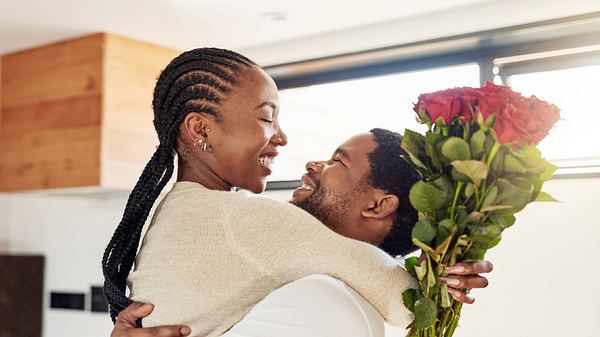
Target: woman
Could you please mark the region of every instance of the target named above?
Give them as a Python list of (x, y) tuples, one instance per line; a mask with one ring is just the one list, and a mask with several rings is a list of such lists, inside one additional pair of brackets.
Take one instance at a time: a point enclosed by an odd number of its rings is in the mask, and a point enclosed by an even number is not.
[[(235, 187), (259, 193), (264, 190), (278, 146), (286, 146), (287, 140), (278, 123), (278, 94), (273, 80), (250, 60), (234, 52), (209, 47), (186, 52), (174, 59), (160, 75), (154, 93), (154, 123), (160, 143), (130, 196), (122, 219), (104, 254), (105, 293), (113, 320), (132, 301), (124, 294), (129, 275), (132, 299), (155, 304), (155, 312), (143, 320), (146, 326), (179, 323), (189, 324), (194, 336), (218, 336), (238, 321), (259, 301), (272, 291), (291, 281), (310, 274), (325, 273), (344, 281), (368, 300), (389, 323), (405, 326), (411, 319), (411, 313), (403, 306), (400, 294), (409, 287), (415, 286), (415, 281), (388, 256), (373, 246), (337, 235), (307, 213), (291, 205), (262, 198), (254, 198), (245, 192), (231, 192)], [(177, 181), (158, 206), (137, 258), (136, 252), (143, 226), (156, 199), (174, 172), (174, 154), (178, 157)], [(135, 259), (136, 271), (128, 275)]]

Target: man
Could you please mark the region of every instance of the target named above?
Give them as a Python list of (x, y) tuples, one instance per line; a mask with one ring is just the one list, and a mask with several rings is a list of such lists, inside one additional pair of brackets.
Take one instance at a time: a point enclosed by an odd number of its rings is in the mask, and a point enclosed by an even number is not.
[[(329, 160), (309, 162), (306, 166), (307, 173), (302, 176), (302, 185), (294, 191), (291, 202), (314, 216), (334, 231), (347, 237), (376, 245), (392, 256), (404, 255), (413, 251), (410, 234), (413, 226), (417, 219), (417, 213), (410, 205), (408, 197), (410, 188), (419, 178), (417, 174), (405, 160), (399, 145), (402, 138), (399, 134), (383, 129), (373, 129), (369, 133), (359, 134), (351, 138), (338, 147)], [(138, 329), (133, 328), (136, 319), (147, 316), (152, 310), (152, 306), (135, 303), (120, 313), (111, 337), (186, 336), (190, 330), (181, 326), (174, 326)], [(452, 275), (441, 280), (448, 283), (450, 293), (456, 300), (471, 304), (474, 300), (470, 295), (458, 289), (469, 288), (483, 288), (487, 286), (487, 279), (476, 274), (490, 272), (493, 266), (488, 262), (458, 264), (445, 270)], [(283, 297), (285, 302), (293, 299)], [(352, 295), (354, 299), (359, 295)]]

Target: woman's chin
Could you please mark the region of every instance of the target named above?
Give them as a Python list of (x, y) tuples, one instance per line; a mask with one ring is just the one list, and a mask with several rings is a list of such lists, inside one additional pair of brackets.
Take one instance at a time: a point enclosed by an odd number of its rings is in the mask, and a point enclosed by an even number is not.
[(259, 194), (265, 191), (266, 187), (266, 176), (264, 179), (260, 179), (260, 180), (252, 184), (247, 188), (243, 188), (255, 194)]

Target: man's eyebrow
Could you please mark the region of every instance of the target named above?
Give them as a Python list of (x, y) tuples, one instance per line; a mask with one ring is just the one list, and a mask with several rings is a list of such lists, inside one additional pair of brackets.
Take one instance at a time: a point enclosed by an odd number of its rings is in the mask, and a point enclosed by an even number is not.
[(277, 104), (274, 103), (269, 101), (266, 101), (255, 107), (254, 111), (255, 110), (259, 109), (265, 106), (268, 106), (272, 108), (273, 110), (277, 110)]
[(346, 158), (350, 161), (351, 161), (351, 159), (347, 151), (342, 148), (337, 148), (335, 152), (335, 153), (340, 154), (340, 155), (345, 157)]

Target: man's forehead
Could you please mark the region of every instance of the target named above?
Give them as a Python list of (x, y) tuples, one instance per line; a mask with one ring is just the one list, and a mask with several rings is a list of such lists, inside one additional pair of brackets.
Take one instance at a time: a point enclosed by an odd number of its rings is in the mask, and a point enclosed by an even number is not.
[(353, 155), (358, 156), (362, 155), (366, 156), (374, 150), (376, 145), (372, 133), (361, 133), (351, 137), (337, 148), (347, 153), (351, 158)]

